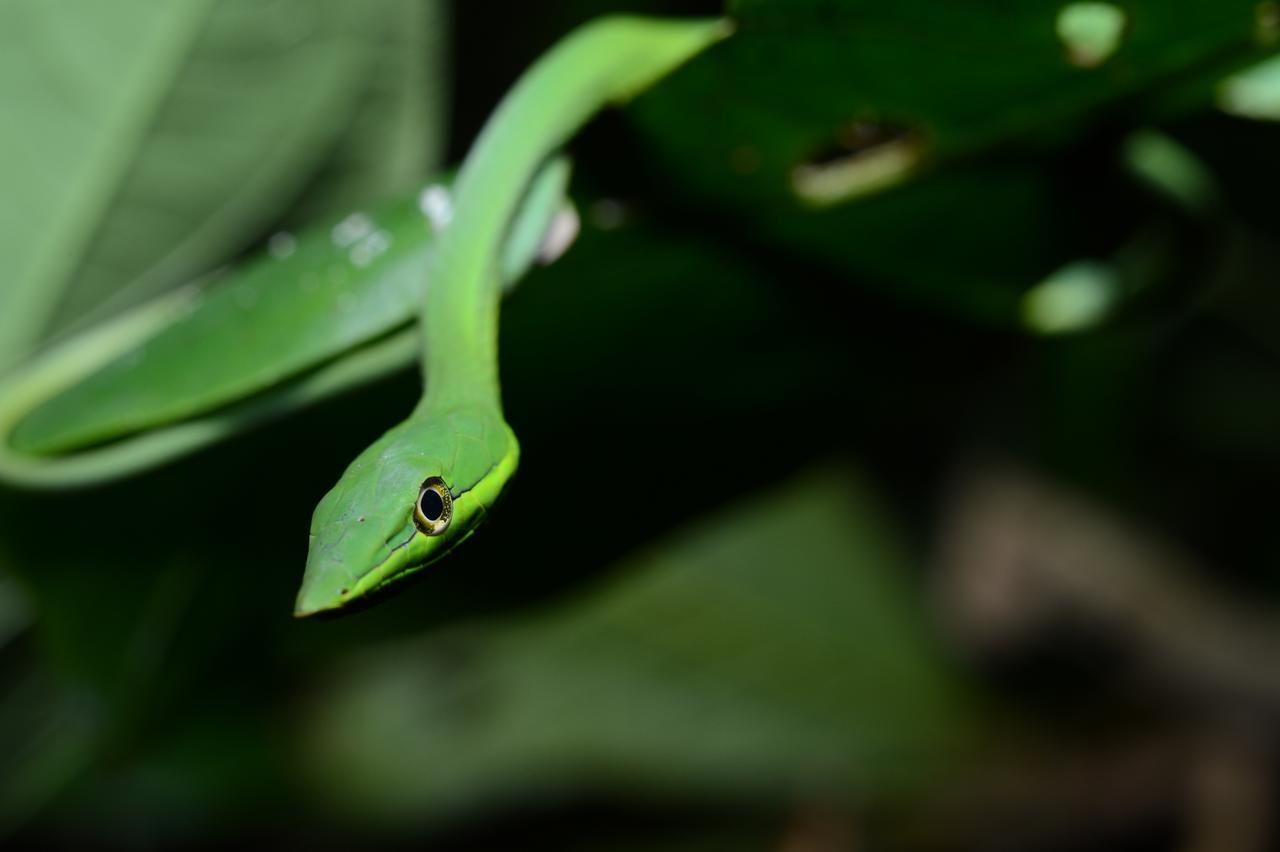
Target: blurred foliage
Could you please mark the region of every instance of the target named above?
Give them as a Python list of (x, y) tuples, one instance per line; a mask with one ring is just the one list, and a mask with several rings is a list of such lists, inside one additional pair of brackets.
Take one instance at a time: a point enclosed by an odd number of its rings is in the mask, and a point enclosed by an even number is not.
[[(434, 848), (1046, 848), (1266, 848), (1276, 726), (1269, 620), (1280, 592), (1270, 499), (1280, 475), (1274, 157), (1280, 129), (1258, 112), (1265, 72), (1223, 83), (1276, 47), (1280, 15), (1273, 3), (1128, 0), (1115, 51), (1100, 57), (1063, 42), (1062, 3), (741, 0), (730, 5), (739, 33), (574, 143), (583, 234), (564, 259), (529, 276), (502, 309), (503, 384), (509, 418), (524, 446), (521, 474), (485, 532), (407, 592), (349, 620), (297, 624), (288, 618), (314, 504), (350, 459), (417, 400), (417, 376), (398, 375), (131, 482), (61, 496), (0, 492), (0, 828), (15, 842), (142, 847), (270, 840), (279, 846), (432, 844)], [(228, 263), (274, 231), (400, 192), (464, 150), (489, 109), (522, 67), (574, 24), (610, 10), (715, 13), (714, 2), (477, 4), (188, 1), (169, 5), (11, 2), (0, 9), (0, 90), (11, 129), (0, 143), (4, 248), (12, 276), (0, 293), (0, 364), (45, 339)], [(987, 502), (963, 471), (1036, 470), (1044, 497)], [(1029, 304), (1054, 321), (1024, 326)]]
[(420, 640), (365, 652), (338, 668), (329, 687), (309, 701), (317, 717), (305, 753), (321, 764), (311, 775), (328, 786), (335, 806), (365, 818), (425, 819), (437, 810), (474, 806), (489, 791), (519, 791), (533, 778), (542, 797), (562, 788), (649, 788), (652, 793), (783, 794), (798, 786), (839, 798), (839, 790), (864, 787), (885, 794), (955, 767), (974, 728), (969, 702), (923, 629), (919, 603), (906, 593), (903, 549), (890, 540), (880, 511), (833, 473), (776, 485), (727, 517), (707, 519), (697, 532), (656, 546), (651, 555), (631, 559), (606, 588), (526, 620), (451, 629)]
[[(1123, 47), (1100, 68), (1078, 68), (1055, 32), (1055, 4), (967, 2), (928, 5), (815, 0), (799, 3), (745, 0), (733, 6), (742, 33), (648, 98), (637, 110), (650, 142), (679, 180), (674, 185), (735, 217), (744, 226), (805, 256), (957, 313), (1003, 323), (1016, 320), (1020, 290), (1082, 252), (1113, 248), (1141, 215), (1114, 161), (1086, 154), (1100, 127), (1165, 114), (1205, 80), (1215, 80), (1260, 54), (1254, 2), (1129, 2), (1121, 5), (1129, 21)], [(814, 211), (794, 194), (798, 167), (861, 156), (895, 143), (911, 145), (905, 169), (926, 176), (909, 188), (831, 210)], [(1044, 157), (1065, 159), (1066, 172), (1044, 170)], [(751, 97), (723, 97), (729, 86)]]
[(81, 4), (58, 6), (23, 0), (1, 10), (6, 110), (24, 131), (7, 135), (0, 159), (6, 195), (2, 248), (14, 272), (0, 309), (7, 362), (29, 345), (106, 305), (116, 310), (208, 270), (244, 247), (297, 198), (327, 159), (336, 167), (328, 187), (313, 190), (314, 202), (351, 203), (353, 183), (364, 197), (401, 186), (436, 163), (442, 104), (432, 88), (441, 75), (430, 57), (440, 24), (436, 5), (388, 0), (367, 4), (278, 0), (269, 4), (184, 0), (157, 11), (151, 3)]

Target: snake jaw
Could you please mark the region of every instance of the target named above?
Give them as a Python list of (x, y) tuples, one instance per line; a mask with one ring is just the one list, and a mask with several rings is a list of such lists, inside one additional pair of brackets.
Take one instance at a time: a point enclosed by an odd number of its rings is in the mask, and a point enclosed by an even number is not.
[[(386, 541), (378, 552), (362, 560), (352, 560), (341, 555), (312, 548), (301, 588), (295, 603), (294, 616), (300, 618), (336, 613), (359, 607), (388, 588), (419, 572), (448, 554), (472, 534), (484, 515), (484, 507), (476, 501), (468, 501), (465, 495), (454, 505), (454, 520), (447, 536), (434, 536), (423, 533), (411, 519), (393, 539)], [(353, 563), (373, 566), (353, 576), (350, 568)]]
[[(333, 613), (347, 608), (365, 596), (365, 581), (370, 574), (394, 567), (417, 532), (412, 522), (402, 525), (373, 550), (366, 542), (363, 527), (365, 520), (362, 516), (354, 520), (332, 523), (312, 534), (304, 577), (295, 602), (294, 616), (300, 618)], [(374, 566), (361, 574), (359, 566)]]
[(388, 431), (355, 459), (315, 510), (304, 577), (293, 612), (297, 618), (354, 609), (448, 554), (474, 531), (503, 490), (518, 465), (519, 445), (496, 406), (454, 406), (442, 411), (426, 409)]
[[(472, 534), (505, 489), (518, 464), (519, 448), (515, 436), (497, 414), (481, 428), (467, 426), (477, 418), (432, 417), (409, 421), (389, 431), (356, 460), (316, 509), (304, 577), (293, 614), (300, 618), (357, 609), (372, 598), (444, 557)], [(423, 526), (422, 495), (430, 488), (447, 488), (450, 493), (441, 495), (440, 513)]]

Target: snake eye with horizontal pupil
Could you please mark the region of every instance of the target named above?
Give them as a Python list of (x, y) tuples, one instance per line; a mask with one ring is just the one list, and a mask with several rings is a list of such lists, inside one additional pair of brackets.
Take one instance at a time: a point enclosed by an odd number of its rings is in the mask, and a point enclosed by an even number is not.
[(422, 533), (429, 536), (439, 535), (445, 531), (450, 523), (452, 515), (452, 497), (449, 489), (440, 477), (431, 477), (422, 484), (414, 509), (414, 522)]

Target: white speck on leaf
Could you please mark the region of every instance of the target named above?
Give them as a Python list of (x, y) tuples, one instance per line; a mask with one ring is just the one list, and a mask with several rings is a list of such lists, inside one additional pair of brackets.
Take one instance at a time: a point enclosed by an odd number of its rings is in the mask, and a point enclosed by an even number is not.
[(367, 266), (376, 258), (386, 252), (391, 244), (391, 235), (387, 232), (380, 229), (369, 234), (352, 247), (348, 256), (353, 265), (362, 268)]
[(1120, 8), (1110, 3), (1100, 2), (1075, 2), (1062, 7), (1057, 17), (1055, 29), (1066, 50), (1068, 60), (1077, 67), (1090, 68), (1099, 66), (1112, 56), (1121, 45), (1128, 22), (1127, 14)]
[(423, 189), (418, 198), (418, 205), (421, 212), (427, 219), (434, 230), (440, 231), (451, 221), (453, 213), (453, 206), (451, 194), (447, 188), (439, 184), (432, 184)]
[(374, 223), (366, 213), (356, 212), (348, 216), (331, 229), (331, 239), (337, 247), (345, 249), (366, 236), (374, 230)]

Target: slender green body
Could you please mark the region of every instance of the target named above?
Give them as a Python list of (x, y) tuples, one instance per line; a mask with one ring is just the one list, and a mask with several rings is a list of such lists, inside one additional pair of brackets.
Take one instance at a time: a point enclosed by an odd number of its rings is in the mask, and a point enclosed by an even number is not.
[(455, 185), (456, 211), (434, 257), (434, 286), (423, 303), (425, 406), (451, 406), (464, 398), (497, 408), (497, 257), (502, 240), (531, 179), (542, 163), (556, 151), (603, 105), (628, 100), (726, 32), (724, 22), (669, 21), (619, 17), (599, 20), (572, 33), (539, 60), (503, 100), (479, 136), (461, 168)]
[(441, 185), (415, 201), (372, 214), (356, 214), (315, 232), (273, 239), (270, 256), (233, 272), (222, 285), (171, 294), (49, 348), (0, 380), (0, 480), (36, 487), (64, 487), (101, 481), (153, 466), (419, 358), (426, 388), (411, 415), (358, 457), (316, 509), (297, 615), (341, 609), (426, 566), (472, 534), (517, 468), (520, 447), (502, 415), (497, 366), (497, 323), (500, 292), (532, 263), (554, 217), (562, 208), (568, 166), (552, 156), (600, 107), (632, 97), (729, 31), (723, 21), (673, 21), (620, 17), (600, 20), (575, 31), (536, 63), (502, 102), (462, 165), (451, 194)]
[[(498, 253), (520, 201), (537, 169), (603, 105), (628, 99), (728, 32), (722, 21), (668, 21), (621, 17), (598, 20), (572, 33), (546, 54), (524, 75), (490, 118), (458, 173), (453, 220), (441, 235), (422, 311), (424, 395), (408, 420), (391, 430), (357, 458), (315, 510), (306, 572), (295, 611), (300, 616), (340, 609), (415, 572), (444, 555), (472, 534), (517, 468), (519, 444), (502, 415), (497, 365)], [(444, 514), (422, 508), (432, 490), (435, 507)]]
[[(53, 346), (0, 380), (0, 480), (36, 487), (67, 487), (116, 478), (150, 467), (414, 362), (421, 352), (416, 324), (430, 276), (424, 276), (439, 228), (451, 207), (450, 181), (439, 181), (404, 199), (366, 213), (357, 212), (296, 235), (277, 234), (269, 253), (226, 275), (226, 282), (191, 287), (158, 299)], [(548, 164), (533, 182), (502, 250), (502, 280), (508, 287), (518, 280), (536, 259), (551, 222), (568, 208), (564, 195), (570, 170), (563, 157)]]

